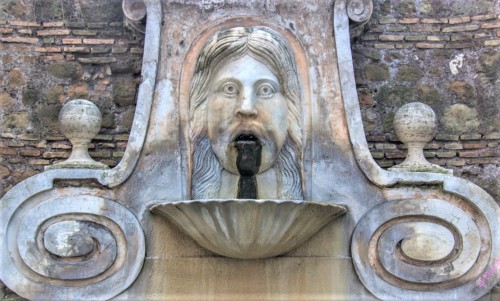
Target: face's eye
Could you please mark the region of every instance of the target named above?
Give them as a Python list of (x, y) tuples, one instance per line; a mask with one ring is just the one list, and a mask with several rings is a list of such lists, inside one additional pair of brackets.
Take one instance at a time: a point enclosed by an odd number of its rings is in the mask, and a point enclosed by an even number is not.
[(225, 95), (230, 97), (234, 96), (238, 94), (238, 87), (235, 83), (229, 82), (222, 85), (221, 90)]
[(264, 84), (259, 85), (257, 89), (257, 96), (264, 98), (266, 98), (270, 97), (274, 95), (275, 91), (274, 87), (271, 84), (267, 83), (262, 83)]

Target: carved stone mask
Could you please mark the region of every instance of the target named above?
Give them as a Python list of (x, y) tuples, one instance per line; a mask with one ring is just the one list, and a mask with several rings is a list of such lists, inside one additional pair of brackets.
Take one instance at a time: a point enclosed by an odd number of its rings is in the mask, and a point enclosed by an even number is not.
[(253, 143), (259, 143), (262, 147), (261, 159), (259, 172), (263, 172), (271, 167), (276, 159), (287, 137), (288, 122), (287, 117), (288, 112), (287, 101), (281, 92), (279, 80), (267, 66), (248, 55), (222, 63), (216, 71), (211, 80), (211, 89), (208, 97), (207, 124), (208, 135), (214, 152), (224, 168), (234, 174), (238, 174), (236, 163), (237, 151), (235, 145), (238, 141), (249, 141)]

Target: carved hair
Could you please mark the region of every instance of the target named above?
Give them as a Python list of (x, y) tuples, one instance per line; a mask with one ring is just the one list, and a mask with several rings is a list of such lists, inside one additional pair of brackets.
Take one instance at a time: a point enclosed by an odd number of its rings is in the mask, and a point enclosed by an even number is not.
[(278, 180), (278, 197), (284, 199), (302, 199), (302, 136), (300, 108), (300, 89), (294, 60), (285, 44), (277, 35), (267, 28), (263, 27), (237, 27), (219, 31), (206, 43), (198, 58), (190, 92), (190, 115), (191, 121), (190, 134), (193, 156), (192, 198), (217, 198), (220, 185), (220, 175), (223, 168), (218, 161), (210, 147), (207, 136), (206, 108), (210, 82), (210, 78), (214, 75), (216, 68), (222, 63), (248, 55), (268, 66), (277, 77), (288, 105), (288, 124), (287, 139), (274, 165)]

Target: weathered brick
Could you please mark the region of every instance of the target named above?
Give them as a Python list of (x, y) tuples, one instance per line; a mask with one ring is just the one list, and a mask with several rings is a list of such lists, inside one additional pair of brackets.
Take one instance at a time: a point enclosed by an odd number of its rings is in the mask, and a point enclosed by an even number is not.
[(432, 158), (436, 157), (436, 152), (434, 151), (424, 151), (424, 157), (427, 158)]
[(6, 132), (0, 132), (0, 136), (1, 138), (12, 139), (15, 137), (14, 134)]
[(441, 43), (417, 43), (416, 46), (417, 48), (426, 49), (437, 49), (444, 48), (445, 46), (445, 44)]
[(16, 26), (33, 27), (38, 27), (42, 25), (38, 22), (25, 21), (17, 20), (13, 20), (9, 22), (11, 25)]
[(107, 27), (107, 23), (105, 22), (91, 22), (87, 23), (87, 25), (88, 28), (96, 29), (105, 28)]
[(26, 149), (24, 150), (20, 150), (19, 154), (23, 156), (36, 157), (40, 156), (41, 152), (40, 150), (36, 149)]
[(476, 35), (475, 33), (473, 37), (476, 39), (481, 38), (487, 38), (491, 37), (491, 34), (487, 33), (477, 33)]
[(468, 34), (464, 33), (465, 34), (455, 34), (451, 35), (451, 41), (459, 41), (470, 40), (474, 37), (473, 36), (472, 34)]
[(390, 24), (397, 23), (397, 19), (389, 17), (380, 17), (378, 21), (380, 25), (381, 24)]
[(384, 161), (380, 161), (376, 162), (378, 163), (380, 167), (385, 168), (391, 167), (395, 164), (394, 163), (393, 161), (388, 161), (382, 160)]
[(410, 36), (405, 36), (405, 38), (404, 39), (408, 41), (425, 41), (427, 38), (427, 36), (423, 35), (408, 35)]
[(406, 26), (396, 25), (392, 25), (390, 26), (386, 26), (386, 28), (385, 28), (387, 32), (402, 32), (407, 30)]
[(115, 39), (100, 39), (84, 38), (83, 41), (84, 44), (98, 45), (102, 44), (103, 45), (110, 45), (114, 44)]
[(473, 21), (481, 21), (495, 19), (496, 17), (496, 15), (494, 14), (485, 14), (487, 15), (482, 15), (472, 16), (471, 19)]
[(435, 142), (433, 142), (426, 144), (427, 145), (423, 148), (426, 149), (438, 149), (442, 146), (440, 144)]
[(89, 58), (78, 58), (77, 61), (83, 64), (107, 64), (116, 62), (116, 58), (112, 57), (93, 57)]
[(135, 54), (141, 54), (145, 51), (144, 50), (143, 48), (138, 48), (132, 47), (134, 48), (130, 48), (130, 53)]
[(70, 149), (73, 147), (69, 144), (63, 143), (58, 142), (49, 144), (50, 149), (51, 148), (58, 149)]
[(69, 158), (70, 154), (69, 152), (46, 152), (43, 154), (43, 158), (47, 159), (58, 158)]
[(404, 43), (406, 44), (395, 44), (395, 48), (398, 49), (408, 49), (413, 48), (413, 44), (409, 43)]
[(398, 150), (394, 151), (389, 151), (385, 152), (385, 157), (389, 159), (402, 159), (406, 158), (406, 152)]
[(460, 159), (456, 158), (454, 159), (448, 160), (446, 164), (448, 166), (453, 166), (457, 167), (464, 166), (466, 165), (466, 161), (464, 159)]
[(48, 136), (44, 138), (48, 141), (66, 140), (66, 137), (62, 136)]
[(490, 148), (496, 147), (500, 144), (497, 142), (491, 142), (487, 144), (487, 147), (492, 147)]
[(111, 157), (111, 153), (110, 151), (106, 151), (103, 150), (99, 151), (93, 151), (89, 152), (89, 155), (94, 158), (106, 158)]
[(33, 29), (25, 28), (21, 28), (16, 31), (20, 34), (27, 35), (33, 35), (34, 32)]
[(108, 53), (110, 50), (110, 48), (102, 47), (91, 47), (91, 53), (94, 54), (99, 54)]
[(115, 146), (115, 144), (114, 143), (106, 142), (104, 143), (97, 143), (97, 147), (102, 148), (114, 148)]
[(475, 46), (474, 43), (468, 42), (451, 42), (446, 44), (445, 48), (450, 49), (459, 49), (470, 48)]
[(404, 39), (404, 35), (380, 35), (379, 38), (379, 40), (384, 41), (402, 41)]
[(43, 27), (62, 27), (64, 26), (64, 22), (62, 21), (53, 21), (49, 22), (44, 22), (42, 23)]
[(471, 18), (467, 16), (465, 17), (459, 17), (449, 18), (449, 24), (455, 24), (466, 23), (471, 21)]
[(436, 18), (438, 19), (430, 18), (424, 18), (420, 20), (422, 21), (420, 22), (427, 24), (444, 24), (448, 23), (448, 19), (446, 18)]
[(384, 157), (384, 153), (380, 151), (371, 151), (371, 154), (374, 159), (383, 159)]
[(64, 55), (60, 54), (62, 55), (56, 55), (48, 56), (44, 57), (44, 60), (47, 61), (64, 61), (65, 59)]
[(50, 163), (50, 161), (49, 160), (41, 159), (30, 159), (28, 162), (28, 164), (33, 165), (49, 165)]
[(448, 36), (427, 36), (427, 40), (430, 41), (449, 41), (450, 39), (450, 37)]
[(45, 52), (43, 53), (50, 52), (54, 52), (58, 53), (61, 52), (61, 48), (59, 47), (35, 47), (35, 51), (40, 52)]
[(368, 135), (367, 137), (367, 141), (370, 142), (382, 142), (386, 141), (386, 140), (384, 135)]
[(6, 38), (1, 38), (1, 41), (7, 43), (20, 43), (35, 44), (39, 42), (38, 38), (20, 37), (4, 37)]
[(493, 140), (500, 139), (500, 132), (496, 132), (492, 133), (484, 135), (484, 139), (489, 140)]
[(24, 133), (19, 135), (16, 137), (20, 140), (27, 141), (39, 141), (41, 139), (40, 134), (39, 134)]
[(82, 44), (82, 39), (80, 38), (64, 38), (60, 41), (62, 41), (62, 44)]
[(494, 23), (485, 23), (480, 26), (482, 27), (480, 28), (485, 29), (500, 28), (500, 22), (496, 22)]
[(8, 23), (7, 22), (6, 20), (0, 20), (0, 25), (4, 25)]
[(0, 28), (0, 34), (11, 34), (14, 30), (11, 28)]
[(88, 47), (81, 47), (83, 46), (77, 47), (73, 46), (71, 47), (64, 47), (64, 51), (66, 52), (75, 53), (89, 53), (90, 51)]
[(122, 54), (127, 52), (128, 48), (126, 47), (112, 47), (111, 53), (112, 52), (114, 54)]
[(53, 44), (55, 41), (56, 40), (52, 37), (44, 37), (42, 40), (43, 43), (46, 44)]
[(451, 158), (456, 156), (456, 152), (454, 151), (439, 151), (435, 153), (438, 158)]
[(438, 32), (440, 31), (440, 27), (439, 26), (435, 26), (431, 24), (418, 24), (420, 25), (415, 25), (409, 28), (411, 30), (409, 31), (418, 32)]
[(93, 30), (73, 30), (73, 34), (79, 36), (95, 36), (97, 35), (97, 31)]
[(87, 25), (83, 22), (67, 22), (66, 25), (67, 27), (72, 28), (85, 28), (86, 26)]
[(496, 157), (500, 156), (500, 148), (489, 148), (480, 151), (480, 157)]
[(111, 135), (100, 134), (96, 136), (95, 135), (94, 140), (107, 141), (111, 141), (113, 140), (113, 136)]
[(444, 146), (445, 149), (449, 149), (454, 150), (463, 149), (463, 147), (461, 143), (446, 143)]
[(458, 151), (459, 157), (468, 158), (474, 158), (479, 157), (479, 151)]
[(123, 22), (110, 22), (109, 25), (111, 27), (121, 27), (123, 26)]
[(68, 29), (51, 29), (49, 30), (38, 30), (37, 33), (38, 36), (47, 36), (64, 35), (69, 35), (71, 31)]
[(435, 137), (436, 140), (447, 141), (457, 141), (459, 140), (459, 136), (458, 135), (448, 134), (440, 134), (438, 133)]
[(492, 164), (493, 162), (493, 160), (488, 158), (473, 158), (471, 159), (467, 159), (467, 164), (471, 165), (488, 164)]
[(117, 134), (119, 135), (115, 135), (114, 138), (115, 141), (128, 141), (129, 135), (127, 134)]
[(405, 24), (415, 24), (419, 22), (419, 18), (403, 18), (399, 20), (398, 23)]
[(470, 31), (474, 31), (479, 29), (480, 27), (481, 26), (474, 24), (470, 24), (472, 25), (456, 26), (446, 27), (442, 29), (442, 32), (457, 32)]
[(481, 138), (481, 134), (462, 134), (460, 137), (461, 140), (480, 140)]
[(397, 149), (397, 148), (395, 144), (385, 143), (376, 143), (375, 145), (375, 149), (380, 150), (393, 150)]
[(24, 45), (17, 45), (13, 44), (9, 49), (10, 51), (15, 52), (31, 52), (33, 51), (33, 47), (32, 46)]
[(500, 46), (500, 39), (497, 39), (493, 40), (489, 40), (484, 42), (484, 46)]
[(112, 154), (113, 157), (117, 157), (119, 158), (123, 157), (124, 153), (123, 151), (114, 151)]
[(394, 45), (390, 44), (380, 43), (375, 43), (374, 46), (375, 49), (394, 49)]
[(12, 148), (0, 148), (0, 155), (15, 155), (17, 154), (17, 150)]

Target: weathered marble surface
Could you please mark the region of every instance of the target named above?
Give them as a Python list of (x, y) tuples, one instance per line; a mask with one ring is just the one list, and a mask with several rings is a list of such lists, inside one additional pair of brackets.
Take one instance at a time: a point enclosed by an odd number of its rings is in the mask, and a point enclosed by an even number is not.
[[(146, 0), (146, 41), (137, 108), (129, 144), (121, 163), (111, 170), (69, 169), (51, 170), (22, 182), (6, 194), (0, 204), (0, 254), (4, 268), (0, 272), (0, 278), (17, 293), (28, 298), (69, 299), (108, 299), (118, 295), (117, 299), (206, 299), (210, 300), (287, 299), (339, 299), (368, 300), (381, 299), (422, 300), (456, 298), (476, 299), (487, 293), (498, 280), (498, 272), (485, 281), (483, 275), (495, 269), (499, 257), (498, 232), (499, 209), (493, 199), (479, 187), (450, 175), (430, 172), (388, 171), (378, 167), (369, 153), (363, 130), (354, 79), (350, 46), (351, 29), (368, 20), (371, 13), (370, 1), (237, 1), (225, 2)], [(210, 37), (221, 30), (242, 27), (264, 26), (278, 33), (286, 42), (295, 60), (301, 99), (303, 199), (326, 202), (347, 207), (346, 214), (332, 221), (305, 243), (281, 257), (257, 260), (240, 260), (217, 256), (201, 247), (161, 216), (150, 213), (149, 208), (156, 205), (165, 206), (192, 198), (192, 151), (189, 140), (190, 108), (190, 89), (199, 54)], [(58, 179), (95, 179), (100, 183), (89, 187), (60, 187)], [(105, 264), (93, 265), (99, 240), (110, 247), (97, 260)], [(136, 16), (129, 18), (139, 25), (145, 8), (139, 3)], [(134, 11), (134, 1), (125, 1), (124, 5)], [(49, 252), (62, 257), (55, 261)], [(95, 237), (93, 249), (89, 236)]]

